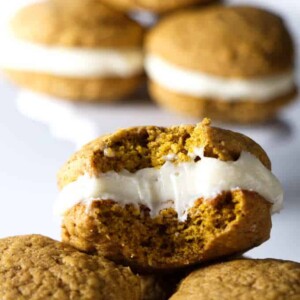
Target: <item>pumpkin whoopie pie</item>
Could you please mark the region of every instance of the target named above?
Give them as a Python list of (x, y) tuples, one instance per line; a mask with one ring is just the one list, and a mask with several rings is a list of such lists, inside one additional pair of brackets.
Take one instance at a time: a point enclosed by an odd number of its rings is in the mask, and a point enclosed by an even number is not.
[(134, 92), (144, 79), (143, 70), (143, 56), (142, 52), (143, 28), (123, 14), (103, 5), (99, 6), (97, 17), (84, 21), (71, 15), (52, 2), (41, 2), (22, 8), (12, 19), (10, 28), (5, 36), (3, 46), (1, 50), (2, 56), (0, 65), (11, 80), (23, 87), (36, 91), (55, 96), (72, 100), (93, 101), (107, 101), (118, 100), (125, 97)]
[(232, 6), (215, 6), (205, 9), (191, 9), (172, 14), (162, 20), (151, 30), (146, 39), (146, 51), (145, 66), (149, 79), (149, 89), (153, 99), (163, 107), (179, 113), (197, 117), (207, 116), (217, 120), (241, 123), (261, 122), (273, 118), (280, 109), (285, 106), (295, 98), (296, 92), (294, 73), (294, 49), (292, 39), (282, 19), (270, 12), (254, 7)]
[(208, 119), (197, 125), (183, 125), (166, 128), (150, 126), (124, 129), (95, 140), (73, 155), (58, 173), (58, 183), (61, 191), (55, 207), (55, 212), (62, 216), (62, 240), (83, 251), (92, 253), (96, 252), (116, 262), (129, 265), (139, 270), (168, 270), (187, 266), (243, 252), (264, 242), (269, 238), (271, 227), (271, 213), (281, 210), (283, 197), (280, 183), (271, 172), (270, 160), (262, 148), (249, 138), (241, 134), (217, 128), (211, 127)]

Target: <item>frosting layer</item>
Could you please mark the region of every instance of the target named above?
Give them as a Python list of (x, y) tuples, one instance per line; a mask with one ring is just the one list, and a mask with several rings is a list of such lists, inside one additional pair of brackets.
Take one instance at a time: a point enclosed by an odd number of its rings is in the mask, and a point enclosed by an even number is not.
[(185, 221), (188, 209), (192, 207), (197, 199), (202, 198), (206, 200), (214, 198), (223, 191), (239, 189), (254, 191), (258, 193), (273, 204), (272, 211), (277, 213), (282, 208), (283, 192), (280, 184), (276, 177), (256, 157), (249, 153), (243, 151), (237, 161), (222, 161), (215, 158), (205, 157), (202, 148), (194, 149), (194, 153), (190, 154), (192, 161), (178, 164), (168, 161), (160, 168), (146, 168), (133, 173), (126, 170), (119, 172), (111, 171), (101, 174), (97, 177), (91, 177), (87, 174), (80, 177), (75, 181), (63, 188), (55, 205), (55, 214), (62, 215), (75, 205), (81, 203), (89, 206), (94, 200), (114, 200), (122, 205), (131, 204), (137, 205), (142, 204), (149, 208), (152, 217), (157, 216), (162, 209), (173, 208), (178, 214), (179, 220)]
[(191, 96), (196, 97), (214, 98), (219, 100), (228, 101), (239, 101), (248, 100), (260, 102), (269, 100), (289, 93), (294, 87), (294, 74), (292, 71), (282, 74), (269, 77), (263, 77), (251, 79), (228, 78), (215, 76), (186, 69), (176, 66), (157, 56), (153, 55), (148, 55), (145, 59), (145, 69), (151, 79), (158, 84), (172, 91)]
[(24, 71), (50, 74), (60, 76), (67, 76), (77, 78), (110, 77), (129, 77), (143, 73), (143, 58), (142, 49), (136, 48), (113, 49), (101, 48), (73, 48), (50, 46), (28, 42), (14, 37), (12, 33), (3, 33), (1, 37), (0, 62), (0, 67), (20, 71)]

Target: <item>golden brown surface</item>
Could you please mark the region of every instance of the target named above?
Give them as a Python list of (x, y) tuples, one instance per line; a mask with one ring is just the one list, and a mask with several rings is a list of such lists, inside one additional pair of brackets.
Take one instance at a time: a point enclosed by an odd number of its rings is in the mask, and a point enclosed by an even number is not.
[(10, 70), (5, 70), (5, 73), (10, 80), (19, 85), (26, 88), (39, 92), (66, 99), (67, 100), (94, 102), (106, 102), (117, 101), (135, 92), (137, 88), (141, 85), (144, 80), (144, 75), (138, 75), (134, 77), (124, 78), (86, 78), (88, 79), (80, 78), (75, 78), (61, 77), (48, 74), (34, 73)]
[(139, 209), (132, 206), (123, 207), (109, 200), (95, 201), (87, 211), (85, 204), (79, 204), (72, 208), (64, 215), (62, 237), (63, 241), (81, 250), (93, 253), (95, 251), (116, 262), (128, 265), (140, 271), (159, 270), (166, 270), (183, 267), (242, 252), (259, 245), (269, 238), (271, 227), (270, 203), (254, 192), (238, 191), (224, 193), (218, 197), (209, 201), (198, 200), (189, 211), (187, 221), (179, 222), (176, 212), (172, 209), (161, 210), (159, 216), (152, 218), (148, 209), (142, 207)]
[(121, 13), (111, 9), (103, 5), (98, 5), (97, 10), (97, 14), (95, 17), (91, 16), (85, 19), (77, 18), (69, 14), (54, 3), (50, 1), (48, 2), (38, 3), (30, 5), (20, 10), (12, 20), (12, 27), (16, 36), (27, 41), (43, 44), (70, 47), (80, 47), (93, 48), (97, 47), (112, 48), (137, 47), (141, 47), (143, 39), (143, 31), (142, 27)]
[(117, 266), (113, 263), (108, 261), (100, 256), (91, 256), (79, 252), (73, 248), (65, 244), (57, 242), (49, 238), (38, 235), (30, 235), (7, 238), (0, 240), (0, 298), (4, 300), (40, 300), (55, 299), (62, 300), (66, 299), (81, 300), (105, 300), (142, 299), (140, 278), (132, 273), (129, 268)]
[(246, 151), (256, 156), (267, 168), (271, 169), (271, 163), (265, 152), (259, 145), (249, 138), (241, 134), (227, 130), (217, 128), (210, 126), (209, 120), (205, 120), (197, 125), (185, 125), (169, 127), (168, 128), (151, 126), (122, 129), (113, 134), (101, 137), (93, 141), (74, 154), (58, 173), (58, 184), (61, 189), (68, 184), (76, 180), (78, 177), (87, 173), (91, 176), (97, 176), (100, 174), (111, 170), (120, 171), (124, 169), (133, 172), (146, 167), (159, 167), (163, 165), (165, 161), (164, 157), (171, 153), (177, 154), (177, 158), (174, 163), (192, 160), (187, 154), (193, 151), (195, 147), (204, 147), (206, 156), (211, 157), (215, 157), (223, 161), (236, 160), (242, 151)]
[(171, 300), (230, 300), (234, 299), (249, 300), (296, 300), (300, 299), (300, 264), (295, 262), (271, 259), (259, 260), (249, 260), (243, 259), (209, 266), (198, 270), (192, 273), (185, 279), (181, 283), (178, 290), (171, 298)]
[(148, 35), (146, 42), (146, 51), (151, 54), (157, 55), (178, 66), (219, 76), (236, 77), (245, 78), (272, 75), (294, 69), (294, 53), (292, 40), (283, 22), (279, 17), (261, 9), (246, 7), (234, 7), (216, 6), (208, 9), (193, 9), (175, 13), (163, 19)]
[(223, 101), (219, 99), (211, 99), (198, 97), (194, 97), (176, 93), (165, 88), (154, 82), (149, 81), (149, 91), (153, 100), (163, 107), (165, 108), (183, 115), (191, 116), (201, 118), (205, 116), (217, 120), (236, 123), (251, 123), (267, 121), (273, 119), (280, 110), (296, 99), (297, 92), (296, 88), (288, 94), (265, 102), (258, 102), (250, 99), (246, 100), (233, 102)]

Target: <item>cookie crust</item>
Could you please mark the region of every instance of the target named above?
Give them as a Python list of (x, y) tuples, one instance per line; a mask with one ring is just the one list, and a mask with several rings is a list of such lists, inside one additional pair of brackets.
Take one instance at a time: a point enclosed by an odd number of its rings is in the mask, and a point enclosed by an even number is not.
[(146, 39), (146, 51), (151, 54), (156, 55), (180, 67), (219, 76), (241, 78), (248, 78), (268, 76), (282, 73), (294, 69), (294, 52), (292, 39), (281, 18), (264, 10), (252, 7), (232, 6), (215, 6), (202, 10), (187, 10), (173, 14), (160, 22), (148, 35)]
[(218, 264), (206, 267), (193, 272), (186, 278), (182, 282), (179, 286), (178, 291), (169, 299), (174, 300), (210, 300), (223, 299), (225, 300), (234, 299), (253, 300), (251, 299), (264, 300), (288, 299), (295, 300), (300, 298), (300, 264), (295, 262), (271, 259), (259, 260), (242, 259)]

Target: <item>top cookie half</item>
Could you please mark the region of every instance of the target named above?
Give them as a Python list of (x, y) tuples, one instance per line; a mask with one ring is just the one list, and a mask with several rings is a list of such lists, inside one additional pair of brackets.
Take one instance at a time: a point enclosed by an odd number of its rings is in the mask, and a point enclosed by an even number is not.
[(143, 29), (136, 23), (120, 12), (114, 10), (100, 3), (97, 8), (98, 13), (96, 17), (92, 17), (87, 20), (82, 20), (69, 14), (63, 9), (51, 2), (33, 4), (22, 9), (18, 12), (12, 20), (11, 24), (13, 32), (18, 38), (35, 43), (47, 45), (69, 47), (100, 48), (118, 48), (141, 47), (143, 39)]
[(95, 176), (112, 171), (119, 172), (126, 170), (133, 173), (145, 168), (161, 168), (167, 161), (171, 161), (177, 164), (192, 161), (192, 154), (195, 148), (204, 148), (204, 156), (215, 158), (224, 161), (235, 161), (240, 155), (244, 151), (248, 152), (255, 156), (266, 168), (271, 169), (271, 163), (265, 152), (259, 145), (249, 138), (241, 134), (210, 126), (210, 121), (206, 119), (197, 125), (184, 125), (171, 127), (167, 128), (151, 126), (122, 129), (113, 134), (104, 136), (89, 143), (71, 157), (67, 163), (62, 167), (58, 174), (58, 184), (61, 189), (73, 182), (81, 176), (87, 174), (90, 176)]
[(217, 6), (203, 10), (188, 10), (176, 13), (162, 20), (149, 34), (146, 43), (147, 53), (157, 56), (181, 67), (214, 75), (229, 77), (255, 77), (272, 75), (292, 70), (294, 65), (294, 52), (292, 39), (282, 19), (278, 16), (264, 10), (252, 7), (230, 7)]

